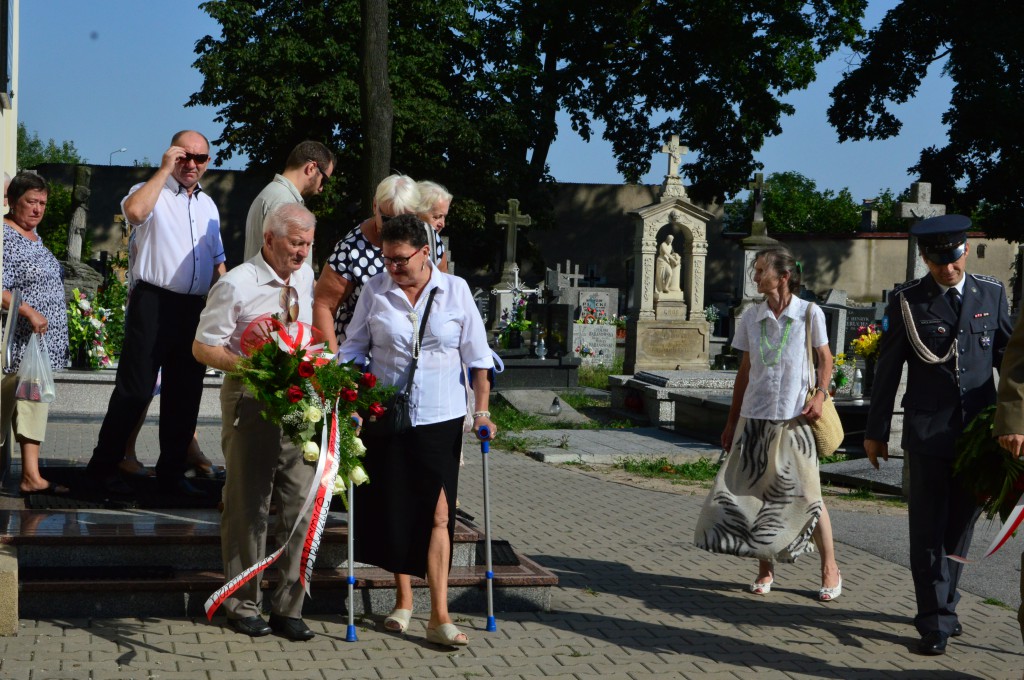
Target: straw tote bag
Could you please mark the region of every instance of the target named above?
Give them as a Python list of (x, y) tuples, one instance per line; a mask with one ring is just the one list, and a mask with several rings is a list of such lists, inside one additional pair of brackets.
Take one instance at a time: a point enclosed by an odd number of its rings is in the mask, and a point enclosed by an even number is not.
[[(829, 456), (837, 450), (845, 436), (841, 422), (833, 400), (830, 395), (826, 394), (822, 407), (822, 415), (818, 420), (810, 424), (819, 457)], [(809, 403), (817, 391), (815, 370), (811, 345), (811, 315), (814, 304), (808, 304), (805, 326), (806, 347), (808, 356), (809, 375), (808, 395), (804, 403)]]

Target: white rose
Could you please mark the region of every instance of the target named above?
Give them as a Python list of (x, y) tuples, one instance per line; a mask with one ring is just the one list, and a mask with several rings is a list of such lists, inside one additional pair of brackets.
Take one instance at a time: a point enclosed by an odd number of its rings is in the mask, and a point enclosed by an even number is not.
[(334, 481), (333, 490), (333, 495), (340, 495), (345, 493), (346, 489), (345, 481), (342, 477), (336, 476)]
[(369, 481), (368, 475), (365, 470), (361, 465), (356, 465), (349, 473), (348, 478), (356, 486), (360, 485)]
[(319, 445), (312, 441), (306, 441), (302, 448), (302, 451), (304, 459), (309, 462), (314, 462), (318, 460), (320, 453)]
[(102, 323), (99, 319), (94, 317), (90, 317), (89, 321), (94, 328), (98, 329), (102, 327)]
[(305, 410), (304, 415), (304, 419), (309, 422), (313, 423), (317, 423), (321, 421), (323, 414), (320, 409), (314, 406), (310, 406)]
[(82, 299), (78, 300), (78, 305), (81, 310), (85, 312), (91, 312), (92, 309), (91, 304), (88, 300)]
[(356, 456), (363, 456), (366, 452), (366, 448), (364, 444), (361, 439), (357, 437), (352, 437), (351, 447)]

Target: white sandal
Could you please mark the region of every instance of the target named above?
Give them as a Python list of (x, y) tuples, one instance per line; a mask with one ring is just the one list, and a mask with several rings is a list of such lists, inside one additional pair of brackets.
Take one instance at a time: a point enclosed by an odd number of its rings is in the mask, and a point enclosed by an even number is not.
[(412, 609), (406, 609), (394, 608), (384, 621), (384, 627), (386, 631), (401, 633), (405, 633), (410, 624), (412, 613)]
[(823, 586), (820, 588), (818, 597), (819, 601), (827, 602), (837, 599), (842, 593), (842, 578), (840, 573), (839, 582), (834, 588), (828, 588)]
[[(426, 627), (426, 640), (432, 643), (445, 646), (467, 646), (469, 643), (468, 636), (465, 636), (453, 623), (444, 623), (435, 628)], [(458, 639), (460, 635), (465, 639)]]
[(766, 582), (762, 583), (755, 582), (750, 585), (750, 592), (760, 595), (766, 595), (770, 593), (774, 581), (773, 577)]

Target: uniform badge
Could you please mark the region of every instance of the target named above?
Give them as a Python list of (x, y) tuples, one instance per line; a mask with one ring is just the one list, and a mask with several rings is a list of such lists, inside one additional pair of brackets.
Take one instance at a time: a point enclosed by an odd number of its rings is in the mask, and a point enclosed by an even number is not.
[(992, 339), (987, 335), (982, 335), (979, 339), (980, 346), (987, 349), (987, 348), (991, 347), (992, 343)]
[(990, 313), (986, 312), (981, 312), (983, 313), (978, 313), (974, 314), (974, 318), (982, 318), (990, 316)]
[(936, 333), (942, 335), (946, 333), (946, 330), (944, 326), (938, 326), (936, 329)]
[(887, 332), (889, 329), (889, 319), (887, 315), (884, 315), (881, 322), (883, 332)]

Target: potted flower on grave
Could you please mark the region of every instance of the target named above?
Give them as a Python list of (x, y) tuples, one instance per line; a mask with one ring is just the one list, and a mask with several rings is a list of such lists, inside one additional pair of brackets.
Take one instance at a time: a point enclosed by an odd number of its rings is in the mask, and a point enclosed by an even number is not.
[(625, 339), (628, 317), (625, 315), (616, 315), (611, 318), (616, 328), (616, 339)]
[(526, 318), (527, 299), (525, 295), (520, 295), (513, 304), (512, 310), (504, 309), (501, 314), (499, 331), (497, 336), (500, 348), (505, 349), (517, 349), (522, 347), (523, 341), (523, 332), (528, 330), (533, 323)]
[(111, 361), (105, 346), (106, 334), (106, 321), (110, 311), (97, 307), (87, 295), (76, 288), (67, 303), (67, 313), (70, 355), (73, 368), (83, 370), (98, 370), (110, 365)]
[(708, 305), (704, 310), (704, 315), (706, 320), (713, 335), (718, 335), (718, 322), (720, 319), (720, 315), (716, 306), (714, 305)]
[(881, 331), (875, 324), (857, 327), (859, 335), (851, 341), (854, 354), (864, 359), (865, 365), (863, 380), (863, 394), (866, 398), (870, 393), (873, 382), (875, 363), (879, 354)]

